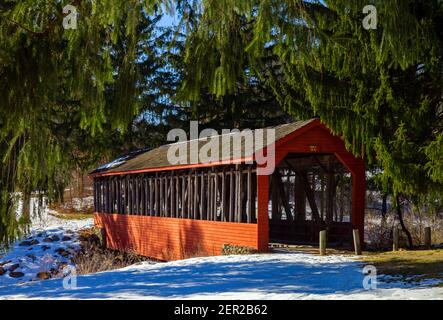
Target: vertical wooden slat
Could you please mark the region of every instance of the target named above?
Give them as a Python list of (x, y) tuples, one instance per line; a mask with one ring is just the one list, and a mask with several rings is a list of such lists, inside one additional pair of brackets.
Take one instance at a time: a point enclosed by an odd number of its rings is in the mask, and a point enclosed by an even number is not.
[(205, 191), (205, 176), (206, 174), (203, 170), (201, 174), (200, 191), (200, 219), (206, 219), (206, 215), (205, 213), (206, 209), (205, 202), (206, 198)]
[(218, 209), (218, 203), (219, 185), (219, 174), (217, 169), (215, 169), (215, 173), (214, 190), (214, 208), (213, 206), (214, 214), (214, 220), (219, 220)]
[(118, 195), (119, 193), (118, 202), (118, 212), (119, 214), (123, 214), (124, 213), (122, 207), (122, 176), (119, 176), (118, 179)]
[(116, 212), (114, 213), (118, 214), (120, 213), (119, 200), (120, 200), (119, 195), (120, 195), (119, 190), (119, 186), (120, 176), (118, 176), (115, 178), (116, 198), (116, 204), (115, 202), (116, 208)]
[(194, 178), (194, 184), (193, 201), (194, 201), (193, 208), (193, 219), (198, 219), (198, 202), (197, 204), (198, 196), (198, 177), (198, 173), (199, 172), (195, 171)]
[(247, 173), (247, 223), (251, 223), (252, 221), (252, 187), (253, 189), (252, 182), (252, 177), (251, 166), (248, 166)]
[(97, 193), (97, 185), (96, 187), (97, 183), (95, 178), (93, 181), (93, 186), (94, 202), (94, 212), (98, 212), (97, 207), (97, 198), (98, 200)]
[(165, 180), (163, 175), (160, 179), (160, 215), (161, 217), (165, 216)]
[(149, 191), (148, 176), (146, 175), (145, 177), (144, 190), (143, 194), (145, 195), (145, 209), (143, 213), (146, 217), (148, 215), (149, 207)]
[(130, 181), (131, 181), (130, 188), (131, 207), (131, 214), (135, 215), (136, 213), (135, 207), (136, 199), (135, 184), (135, 180), (134, 176), (131, 176)]
[(142, 205), (141, 215), (145, 216), (146, 214), (147, 216), (147, 177), (144, 173), (142, 176), (141, 185), (141, 207)]
[(231, 170), (229, 174), (230, 178), (229, 177), (230, 182), (229, 191), (229, 222), (233, 222), (234, 216), (235, 205), (234, 201), (235, 197), (235, 190), (234, 181), (235, 181), (233, 168), (231, 168)]
[(238, 222), (242, 222), (243, 210), (242, 202), (243, 184), (243, 179), (242, 168), (239, 166), (238, 174), (239, 178), (239, 182), (238, 203)]
[(182, 175), (181, 180), (181, 201), (181, 217), (183, 218), (187, 217), (185, 216), (186, 208), (186, 179), (185, 175)]
[(220, 215), (221, 213), (221, 219), (222, 221), (226, 221), (226, 191), (225, 193), (226, 183), (225, 178), (226, 172), (224, 168), (221, 173), (221, 204), (220, 206), (221, 210)]
[(106, 189), (107, 195), (107, 213), (110, 213), (111, 211), (111, 195), (110, 188), (111, 190), (110, 178), (108, 178), (107, 181), (107, 191)]
[(129, 205), (129, 176), (126, 176), (125, 179), (125, 214), (130, 214)]
[(98, 203), (98, 184), (97, 179), (94, 179), (94, 210), (95, 212), (99, 212)]
[(113, 176), (111, 179), (111, 209), (111, 213), (115, 213), (115, 203), (116, 199), (115, 192), (115, 179)]
[(132, 198), (132, 214), (137, 215), (137, 198), (138, 194), (137, 189), (137, 176), (133, 176), (131, 177), (132, 183), (131, 189), (132, 188), (131, 192)]
[(179, 178), (176, 174), (175, 176), (175, 209), (175, 213), (174, 217), (179, 217), (179, 196), (180, 192), (179, 185)]
[(165, 173), (164, 180), (164, 189), (165, 187), (164, 196), (164, 215), (165, 217), (169, 217), (170, 215), (170, 203), (169, 196), (170, 198), (169, 182), (169, 178)]
[(160, 198), (159, 185), (160, 187), (158, 173), (156, 173), (156, 176), (154, 180), (155, 196), (155, 216), (160, 216)]
[(191, 216), (192, 198), (192, 190), (191, 179), (191, 174), (189, 171), (187, 179), (187, 207), (186, 218), (190, 218)]
[(141, 201), (140, 190), (140, 177), (138, 174), (135, 178), (136, 190), (136, 198), (135, 213), (136, 215), (140, 215), (141, 214), (140, 205)]
[(208, 173), (208, 220), (213, 220), (213, 173), (214, 172), (210, 171)]
[(107, 213), (111, 213), (111, 205), (112, 199), (111, 182), (111, 177), (107, 178)]
[(107, 195), (108, 197), (107, 188), (107, 181), (105, 178), (103, 181), (103, 196), (104, 212), (107, 213)]
[(149, 214), (150, 216), (154, 216), (155, 215), (154, 210), (154, 205), (155, 201), (154, 196), (154, 192), (155, 186), (154, 179), (151, 175), (149, 178)]

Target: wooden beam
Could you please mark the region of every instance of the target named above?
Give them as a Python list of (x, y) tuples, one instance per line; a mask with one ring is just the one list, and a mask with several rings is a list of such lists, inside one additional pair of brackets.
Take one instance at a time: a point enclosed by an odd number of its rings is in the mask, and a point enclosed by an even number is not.
[(317, 224), (321, 224), (321, 221), (317, 206), (315, 200), (314, 192), (312, 190), (310, 186), (308, 181), (306, 172), (301, 170), (297, 170), (289, 161), (285, 160), (284, 160), (287, 165), (295, 172), (300, 179), (300, 181), (304, 189), (310, 206), (313, 219)]
[(293, 220), (291, 211), (289, 205), (288, 199), (285, 191), (283, 182), (282, 181), (282, 177), (279, 171), (275, 169), (274, 174), (275, 172), (275, 187), (278, 194), (285, 210), (286, 216), (288, 222), (292, 222)]

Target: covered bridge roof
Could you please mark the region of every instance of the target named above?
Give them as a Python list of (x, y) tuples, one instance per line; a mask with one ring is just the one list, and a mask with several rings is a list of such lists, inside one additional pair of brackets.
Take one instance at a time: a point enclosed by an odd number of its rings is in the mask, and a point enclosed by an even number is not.
[[(177, 169), (221, 164), (238, 163), (252, 159), (258, 150), (253, 150), (246, 146), (244, 136), (252, 135), (255, 141), (256, 137), (260, 134), (264, 140), (262, 145), (265, 146), (275, 141), (276, 142), (296, 131), (310, 124), (321, 122), (317, 119), (310, 119), (266, 128), (227, 134), (218, 135), (192, 140), (167, 144), (151, 150), (146, 149), (128, 154), (99, 167), (90, 173), (92, 176), (112, 175), (163, 170), (168, 169)], [(203, 162), (193, 163), (189, 161), (191, 153), (198, 149), (199, 152), (214, 139), (219, 143), (219, 154), (211, 155), (209, 151), (209, 157)], [(187, 157), (188, 161), (181, 161), (177, 164), (172, 164), (168, 159), (168, 152), (172, 147), (175, 150), (182, 147), (187, 151), (182, 160)], [(268, 142), (266, 133), (262, 133), (268, 129), (275, 129), (275, 140)], [(232, 143), (239, 138), (242, 143)], [(237, 156), (241, 153), (241, 157)]]

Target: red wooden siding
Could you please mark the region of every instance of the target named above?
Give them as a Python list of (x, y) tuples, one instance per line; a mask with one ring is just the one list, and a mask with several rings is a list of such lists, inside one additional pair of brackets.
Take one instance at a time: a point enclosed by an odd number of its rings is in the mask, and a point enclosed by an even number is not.
[(198, 220), (164, 217), (95, 213), (95, 223), (106, 230), (107, 247), (124, 250), (133, 250), (142, 255), (162, 260), (175, 260), (198, 255), (220, 255), (224, 244), (230, 244), (258, 248), (257, 224), (238, 223)]

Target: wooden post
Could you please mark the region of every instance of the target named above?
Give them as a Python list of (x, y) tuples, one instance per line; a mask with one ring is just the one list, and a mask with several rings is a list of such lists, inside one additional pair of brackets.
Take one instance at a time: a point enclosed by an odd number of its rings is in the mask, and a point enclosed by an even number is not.
[(425, 227), (424, 230), (424, 236), (425, 248), (429, 250), (430, 249), (432, 248), (431, 232), (431, 228), (429, 227)]
[(320, 255), (326, 255), (326, 230), (321, 230), (319, 233), (319, 249)]
[(399, 247), (399, 231), (397, 226), (396, 225), (393, 229), (393, 251), (398, 251)]
[(355, 253), (356, 255), (360, 255), (362, 254), (360, 240), (359, 230), (357, 229), (353, 229), (353, 235), (354, 245)]
[(258, 250), (261, 252), (265, 252), (268, 250), (269, 240), (269, 215), (268, 211), (269, 193), (269, 175), (257, 175), (257, 236)]

